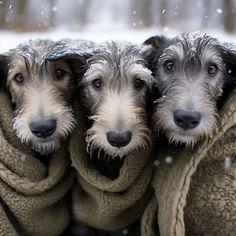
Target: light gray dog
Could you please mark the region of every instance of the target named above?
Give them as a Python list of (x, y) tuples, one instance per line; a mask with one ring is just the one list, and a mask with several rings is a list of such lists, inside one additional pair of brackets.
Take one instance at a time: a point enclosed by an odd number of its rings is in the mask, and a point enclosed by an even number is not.
[[(56, 43), (50, 40), (34, 40), (27, 43), (21, 44), (4, 55), (0, 55), (0, 64), (2, 75), (5, 74), (5, 84), (11, 96), (14, 107), (15, 113), (13, 121), (13, 128), (21, 141), (27, 144), (31, 145), (32, 149), (41, 154), (46, 155), (59, 148), (74, 126), (76, 122), (71, 105), (72, 96), (75, 89), (75, 73), (83, 64), (83, 57), (78, 58), (79, 62), (76, 60), (76, 71), (73, 66), (74, 61), (67, 57), (61, 57), (53, 51), (54, 47), (62, 44), (63, 46), (64, 41), (60, 41)], [(47, 56), (55, 60), (51, 61), (45, 59)]]
[(83, 101), (86, 107), (89, 111), (89, 119), (93, 122), (87, 133), (86, 139), (88, 152), (92, 154), (94, 150), (104, 151), (106, 155), (113, 157), (123, 157), (140, 148), (144, 148), (150, 140), (150, 131), (148, 126), (147, 109), (147, 101), (152, 85), (152, 77), (151, 72), (147, 67), (145, 59), (151, 52), (151, 47), (147, 47), (139, 46), (126, 42), (111, 41), (103, 44), (98, 47), (88, 61), (88, 68), (80, 85), (82, 89)]
[(229, 92), (235, 86), (236, 70), (236, 55), (234, 50), (227, 45), (223, 45), (216, 39), (210, 36), (194, 33), (196, 34), (184, 34), (172, 39), (157, 36), (149, 38), (144, 44), (151, 45), (156, 49), (156, 58), (149, 64), (155, 74), (155, 84), (158, 90), (157, 94), (156, 107), (153, 116), (154, 123), (156, 130), (162, 130), (169, 140), (171, 142), (178, 144), (184, 144), (187, 146), (194, 146), (195, 143), (205, 136), (210, 136), (214, 128), (217, 127), (218, 111)]

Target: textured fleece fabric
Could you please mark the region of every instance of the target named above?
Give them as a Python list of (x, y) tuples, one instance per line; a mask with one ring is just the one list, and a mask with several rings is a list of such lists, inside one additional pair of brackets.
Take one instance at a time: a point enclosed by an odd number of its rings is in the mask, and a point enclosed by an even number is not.
[(92, 227), (104, 230), (117, 230), (127, 226), (141, 217), (152, 192), (150, 185), (153, 167), (151, 159), (152, 149), (151, 147), (147, 150), (138, 151), (126, 156), (122, 167), (119, 174), (118, 178), (112, 180), (99, 173), (96, 169), (89, 165), (85, 142), (86, 122), (83, 118), (86, 117), (81, 115), (79, 121), (80, 127), (84, 127), (84, 130), (80, 129), (72, 136), (70, 146), (70, 154), (73, 166), (76, 170), (77, 176), (77, 181), (72, 190), (74, 215), (79, 220)]
[[(149, 203), (142, 218), (142, 236), (149, 236), (157, 234), (156, 229), (159, 224), (160, 236), (212, 236), (236, 236), (236, 88), (231, 93), (220, 113), (220, 120), (218, 128), (214, 132), (212, 137), (207, 138), (200, 143), (192, 150), (177, 151), (173, 149), (165, 147), (159, 147), (157, 155), (160, 163), (155, 169), (154, 177), (152, 181), (152, 186), (155, 191), (155, 195)], [(170, 165), (165, 162), (165, 156), (173, 156), (173, 161)]]
[(68, 203), (66, 195), (71, 186), (73, 178), (73, 174), (70, 170), (70, 163), (68, 155), (62, 150), (56, 152), (52, 155), (48, 166), (39, 161), (31, 151), (18, 141), (12, 129), (12, 117), (13, 115), (9, 98), (3, 91), (0, 91), (0, 236), (27, 235), (39, 236), (54, 235), (58, 235), (68, 226), (70, 219), (70, 215)]

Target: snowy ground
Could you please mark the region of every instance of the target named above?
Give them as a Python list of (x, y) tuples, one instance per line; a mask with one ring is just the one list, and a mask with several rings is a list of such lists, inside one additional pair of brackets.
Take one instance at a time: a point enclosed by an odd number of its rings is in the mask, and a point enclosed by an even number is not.
[[(112, 40), (126, 40), (135, 43), (142, 43), (146, 39), (151, 36), (159, 34), (160, 35), (164, 34), (168, 36), (174, 36), (180, 32), (166, 28), (163, 29), (151, 28), (143, 30), (116, 30), (112, 31), (112, 30), (107, 31), (91, 30), (80, 32), (69, 31), (65, 29), (61, 28), (56, 30), (47, 32), (22, 33), (17, 33), (9, 31), (0, 31), (0, 52), (4, 52), (14, 47), (18, 44), (22, 42), (27, 41), (30, 39), (45, 38), (53, 39), (54, 40), (58, 40), (62, 38), (78, 38), (92, 40), (98, 42), (114, 39)], [(214, 31), (210, 32), (205, 32), (216, 37), (225, 42), (236, 42), (236, 34), (230, 35), (225, 34), (221, 32)]]

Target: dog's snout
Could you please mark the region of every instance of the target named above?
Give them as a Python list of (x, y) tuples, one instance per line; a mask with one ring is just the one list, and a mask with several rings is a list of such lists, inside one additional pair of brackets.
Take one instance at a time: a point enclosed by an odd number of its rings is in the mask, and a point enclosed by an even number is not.
[(201, 114), (199, 112), (195, 112), (182, 110), (178, 110), (174, 112), (174, 120), (175, 124), (179, 127), (187, 130), (188, 129), (192, 129), (198, 126), (201, 120)]
[(107, 135), (107, 139), (110, 145), (116, 147), (122, 147), (126, 146), (130, 143), (132, 135), (133, 134), (129, 131), (125, 131), (127, 132), (108, 132)]
[(46, 119), (44, 120), (34, 121), (30, 123), (30, 129), (33, 134), (37, 137), (47, 137), (51, 135), (55, 132), (56, 128), (56, 120), (54, 119)]

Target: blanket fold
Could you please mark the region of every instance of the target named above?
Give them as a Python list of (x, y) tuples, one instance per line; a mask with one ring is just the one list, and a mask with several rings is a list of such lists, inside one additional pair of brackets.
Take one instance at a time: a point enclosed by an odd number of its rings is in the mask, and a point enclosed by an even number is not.
[(0, 99), (1, 103), (0, 110), (0, 200), (0, 235), (8, 236), (17, 235), (32, 235), (37, 236), (54, 235), (58, 235), (66, 228), (69, 223), (70, 218), (69, 205), (67, 194), (72, 184), (73, 178), (73, 174), (70, 169), (70, 162), (68, 154), (65, 150), (61, 150), (57, 151), (50, 157), (50, 161), (48, 166), (39, 161), (30, 149), (19, 142), (12, 129), (12, 120), (13, 114), (10, 101), (6, 93), (0, 90)]
[[(144, 230), (149, 221), (155, 222), (155, 225), (159, 224), (160, 234), (162, 236), (207, 235), (208, 236), (236, 235), (236, 151), (236, 89), (234, 89), (221, 111), (220, 116), (221, 117), (218, 129), (214, 131), (212, 138), (209, 138), (200, 143), (192, 150), (175, 150), (171, 148), (163, 147), (159, 147), (157, 155), (160, 165), (156, 167), (152, 184), (155, 191), (156, 203), (158, 206), (158, 212), (156, 207), (151, 212), (146, 209), (142, 219), (142, 225), (143, 235), (153, 235), (153, 227), (145, 231)], [(173, 161), (170, 165), (164, 161), (166, 156), (173, 156)]]
[[(133, 222), (140, 218), (147, 203), (151, 196), (152, 192), (150, 185), (153, 167), (152, 160), (152, 148), (150, 147), (146, 150), (138, 151), (126, 156), (118, 177), (113, 180), (110, 179), (101, 174), (93, 166), (89, 164), (88, 155), (86, 151), (85, 134), (87, 125), (86, 124), (85, 115), (80, 115), (79, 122), (81, 129), (78, 129), (74, 135), (72, 135), (69, 149), (73, 167), (75, 168), (77, 175), (77, 181), (72, 190), (73, 206), (75, 218), (92, 227), (104, 230), (109, 230), (111, 231), (120, 229), (129, 225)], [(82, 109), (80, 109), (80, 114), (82, 114)]]

